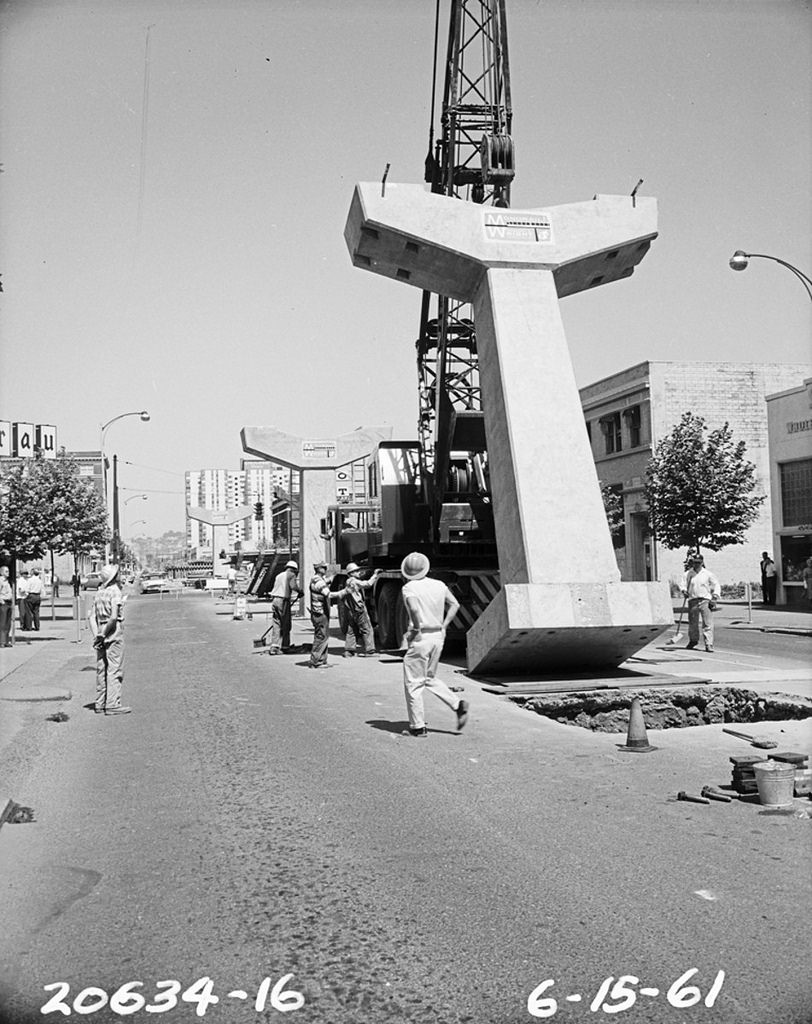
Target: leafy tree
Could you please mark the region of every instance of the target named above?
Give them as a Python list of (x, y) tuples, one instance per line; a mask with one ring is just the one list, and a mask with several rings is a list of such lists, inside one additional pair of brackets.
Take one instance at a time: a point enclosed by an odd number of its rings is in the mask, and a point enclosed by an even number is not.
[(9, 550), (12, 558), (12, 571), (16, 559), (25, 561), (40, 558), (48, 547), (45, 538), (48, 531), (48, 510), (45, 498), (38, 485), (39, 474), (31, 471), (38, 464), (37, 460), (14, 464), (0, 476), (0, 546)]
[(728, 423), (710, 432), (702, 417), (687, 412), (669, 435), (657, 445), (647, 468), (645, 490), (651, 526), (659, 541), (670, 550), (686, 546), (699, 552), (702, 547), (715, 552), (729, 545), (742, 543), (747, 529), (756, 519), (766, 495), (754, 495), (756, 466), (745, 458), (745, 442), (734, 442)]
[(622, 495), (619, 488), (600, 481), (601, 494), (607, 521), (612, 537), (618, 537), (624, 526), (624, 512)]
[(78, 465), (71, 457), (60, 455), (54, 460), (38, 457), (15, 465), (0, 478), (0, 547), (9, 549), (14, 558), (26, 561), (41, 558), (47, 551), (72, 554), (77, 573), (79, 556), (106, 542), (108, 535), (104, 502), (93, 486), (79, 476)]
[(77, 463), (71, 456), (61, 455), (54, 460), (42, 460), (42, 483), (51, 512), (47, 532), (47, 546), (56, 553), (73, 555), (74, 573), (78, 575), (79, 557), (94, 548), (101, 548), (110, 537), (104, 501), (90, 481), (80, 477)]

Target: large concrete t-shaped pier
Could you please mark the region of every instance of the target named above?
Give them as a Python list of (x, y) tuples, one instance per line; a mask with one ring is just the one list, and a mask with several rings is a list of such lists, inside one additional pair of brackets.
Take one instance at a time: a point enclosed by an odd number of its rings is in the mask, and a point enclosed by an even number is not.
[(501, 585), (501, 591), (467, 633), (469, 671), (503, 675), (545, 671), (548, 667), (617, 666), (673, 622), (669, 591), (665, 583), (621, 582), (613, 549), (559, 309), (559, 297), (629, 276), (657, 234), (656, 199), (601, 195), (590, 201), (527, 211), (486, 207), (427, 192), (420, 185), (381, 184), (357, 184), (344, 234), (355, 266), (473, 305)]

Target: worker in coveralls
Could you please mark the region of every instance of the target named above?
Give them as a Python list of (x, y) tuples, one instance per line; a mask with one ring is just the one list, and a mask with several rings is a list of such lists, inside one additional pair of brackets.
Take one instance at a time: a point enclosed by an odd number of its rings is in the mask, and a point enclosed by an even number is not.
[(290, 649), (291, 619), (291, 606), (293, 601), (301, 595), (302, 591), (298, 584), (298, 564), (294, 561), (288, 561), (283, 571), (276, 575), (271, 593), (272, 605), (272, 625), (270, 655), (277, 655)]
[(123, 616), (123, 595), (118, 583), (119, 566), (115, 565), (105, 565), (101, 572), (102, 583), (96, 593), (88, 615), (89, 627), (94, 638), (93, 645), (96, 652), (96, 690), (95, 713), (109, 715), (130, 713), (132, 708), (122, 706), (121, 701), (124, 670), (124, 646), (122, 620)]
[(413, 551), (401, 563), (401, 573), (405, 580), (402, 593), (409, 620), (409, 627), (406, 635), (407, 649), (403, 663), (405, 696), (409, 720), (409, 735), (420, 738), (427, 736), (424, 713), (423, 690), (427, 687), (456, 713), (459, 732), (467, 721), (469, 706), (467, 702), (458, 698), (447, 685), (435, 677), (447, 630), (459, 607), (458, 601), (442, 581), (427, 578), (430, 562), (426, 555)]
[(376, 570), (370, 579), (365, 581), (360, 579), (360, 574), (363, 570), (355, 562), (350, 562), (345, 569), (347, 576), (346, 584), (342, 601), (346, 615), (347, 629), (346, 628), (344, 657), (354, 657), (356, 653), (356, 644), (363, 645), (363, 650), (358, 653), (360, 657), (373, 656), (376, 652), (374, 634), (365, 599), (365, 591), (372, 587), (380, 574), (380, 570)]
[(346, 590), (331, 591), (329, 579), (326, 575), (327, 565), (324, 561), (314, 563), (314, 575), (309, 582), (310, 614), (314, 634), (309, 663), (309, 668), (328, 668), (327, 658), (329, 635), (330, 602), (344, 597)]

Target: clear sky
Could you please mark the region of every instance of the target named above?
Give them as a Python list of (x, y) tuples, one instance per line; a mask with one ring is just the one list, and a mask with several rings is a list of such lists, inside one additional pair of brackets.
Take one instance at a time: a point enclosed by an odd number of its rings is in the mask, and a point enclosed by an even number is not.
[[(392, 424), (396, 436), (414, 437), (417, 411), (416, 340), (420, 310), (419, 291), (353, 268), (342, 235), (355, 181), (379, 181), (388, 162), (390, 182), (421, 182), (428, 141), (435, 0), (6, 0), (0, 6), (0, 182), (2, 309), (0, 344), (0, 420), (56, 424), (59, 444), (71, 450), (98, 449), (100, 425), (121, 413), (147, 408), (152, 419), (125, 418), (107, 431), (106, 451), (119, 457), (122, 499), (145, 491), (150, 500), (130, 502), (123, 530), (155, 535), (185, 526), (183, 472), (198, 467), (239, 467), (241, 427), (270, 425), (308, 437), (331, 437), (364, 425)], [(810, 360), (811, 304), (789, 270), (762, 259), (736, 274), (727, 263), (734, 249), (774, 255), (812, 273), (810, 208), (812, 21), (809, 0), (507, 0), (517, 173), (511, 202), (515, 208), (546, 206), (639, 189), (659, 201), (660, 235), (631, 279), (562, 300), (562, 309), (579, 387), (648, 358), (796, 362)], [(449, 0), (441, 0), (441, 52), (445, 50)]]

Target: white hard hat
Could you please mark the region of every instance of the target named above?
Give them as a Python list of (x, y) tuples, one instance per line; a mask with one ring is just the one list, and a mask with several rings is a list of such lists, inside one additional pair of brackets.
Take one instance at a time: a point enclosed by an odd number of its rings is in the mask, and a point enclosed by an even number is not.
[(286, 569), (290, 568), (298, 572), (299, 567), (296, 562), (291, 560), (286, 563), (285, 567)]
[(418, 580), (424, 578), (430, 570), (430, 562), (428, 558), (425, 554), (418, 552), (412, 552), (403, 559), (401, 566), (401, 574), (408, 580)]

